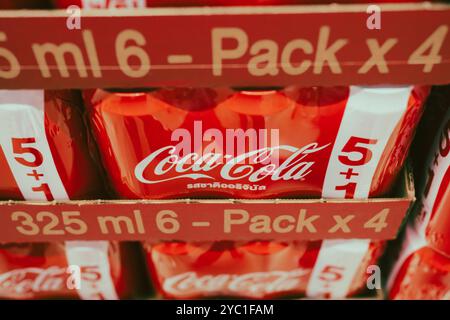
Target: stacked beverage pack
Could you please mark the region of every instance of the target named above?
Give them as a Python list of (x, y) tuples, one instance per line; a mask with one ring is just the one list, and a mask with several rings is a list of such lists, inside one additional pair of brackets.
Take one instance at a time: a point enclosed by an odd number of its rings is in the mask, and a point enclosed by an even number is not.
[(403, 241), (403, 245), (399, 256), (394, 265), (389, 282), (389, 298), (394, 299), (442, 299), (446, 300), (450, 299), (450, 240), (449, 236), (450, 224), (450, 127), (450, 109), (448, 103), (448, 97), (444, 97), (447, 104), (442, 107), (443, 111), (436, 110), (437, 114), (443, 114), (443, 120), (428, 158), (427, 178), (422, 191), (422, 199), (417, 205), (418, 216), (408, 225)]
[[(420, 87), (376, 88), (353, 87), (321, 88), (293, 87), (270, 90), (204, 89), (159, 89), (146, 92), (111, 92), (103, 90), (86, 91), (84, 95), (90, 121), (110, 183), (117, 197), (128, 199), (215, 198), (258, 198), (303, 197), (360, 198), (383, 194), (389, 191), (403, 163), (428, 90)], [(344, 297), (358, 293), (365, 288), (366, 268), (377, 262), (385, 243), (366, 240), (335, 240), (310, 242), (252, 242), (176, 243), (144, 244), (149, 269), (157, 286), (166, 297), (189, 298), (208, 296), (232, 296), (258, 298), (296, 294), (314, 297)], [(1, 91), (3, 180), (0, 192), (5, 199), (50, 200), (89, 198), (101, 189), (95, 181), (96, 173), (89, 154), (86, 133), (77, 112), (76, 98), (74, 94), (37, 91)], [(64, 244), (50, 244), (19, 246), (7, 244), (2, 248), (3, 276), (16, 281), (8, 281), (3, 294), (7, 297), (20, 297), (15, 290), (23, 280), (41, 278), (40, 274), (54, 267), (59, 268), (59, 277), (64, 279), (64, 265), (83, 265), (84, 259), (96, 265), (104, 286), (94, 286), (105, 290), (97, 294), (104, 298), (118, 298), (121, 269), (119, 246), (106, 242), (68, 242)], [(351, 183), (346, 185), (339, 162), (360, 167)], [(327, 275), (332, 278), (329, 286), (322, 288), (320, 279)], [(82, 299), (95, 297), (93, 292), (77, 292)], [(50, 296), (67, 294), (54, 288)], [(27, 292), (22, 297), (40, 297)]]
[[(102, 196), (102, 188), (97, 169), (90, 156), (86, 131), (81, 115), (81, 102), (79, 94), (73, 91), (64, 91), (22, 90), (12, 91), (0, 90), (0, 165), (2, 178), (0, 182), (0, 198), (5, 199), (44, 201), (79, 199), (89, 199)], [(71, 241), (63, 243), (0, 244), (0, 298), (17, 298), (21, 299), (62, 297), (67, 298), (101, 299), (115, 299), (126, 296), (127, 284), (123, 283), (124, 273), (133, 269), (126, 270), (122, 265), (124, 245), (104, 241), (90, 242)], [(27, 221), (26, 213), (18, 212), (14, 219), (24, 222), (31, 235), (37, 227)], [(70, 214), (64, 218), (75, 222), (74, 228), (81, 228)], [(44, 213), (41, 219), (52, 219)], [(70, 266), (77, 266), (76, 271)]]
[[(304, 86), (296, 85), (261, 87), (212, 86), (208, 87), (148, 87), (144, 84), (137, 89), (98, 88), (75, 90), (0, 90), (0, 200), (9, 204), (24, 201), (31, 205), (86, 200), (110, 200), (123, 203), (153, 203), (182, 200), (268, 201), (317, 199), (344, 202), (390, 197), (396, 192), (416, 130), (426, 106), (433, 108), (434, 102), (426, 104), (430, 91), (430, 86), (414, 84), (409, 85), (357, 86)], [(231, 240), (205, 241), (171, 239), (167, 241), (145, 240), (133, 243), (107, 240), (9, 243), (0, 242), (0, 299), (118, 299), (141, 298), (140, 285), (151, 284), (159, 298), (174, 299), (225, 298), (263, 299), (282, 298), (314, 298), (339, 299), (370, 295), (367, 283), (374, 266), (378, 266), (388, 244), (387, 240), (363, 239), (327, 239), (323, 235), (305, 240), (287, 241), (281, 236), (269, 240), (236, 238)], [(420, 190), (414, 216), (407, 225), (401, 239), (402, 248), (394, 261), (386, 290), (389, 299), (450, 299), (450, 140), (450, 111), (444, 110), (439, 132), (430, 151), (417, 151), (428, 154), (426, 181)], [(13, 1), (3, 0), (0, 10), (66, 8), (76, 6), (86, 9), (132, 9), (192, 6), (223, 6), (327, 4), (331, 1), (287, 0), (28, 0)], [(36, 236), (38, 227), (26, 212), (17, 210), (10, 216), (27, 236)], [(66, 211), (59, 217), (77, 236), (86, 231), (78, 213)], [(42, 210), (35, 220), (47, 223), (48, 235), (58, 235), (51, 215)], [(369, 224), (385, 228), (388, 213), (381, 211)], [(342, 0), (335, 3), (369, 3), (363, 0)], [(437, 125), (432, 122), (429, 135), (433, 137)], [(419, 1), (388, 0), (377, 3)]]
[[(312, 197), (359, 199), (382, 195), (390, 190), (404, 162), (428, 92), (424, 87), (373, 88), (369, 87), (291, 87), (270, 90), (242, 90), (230, 88), (210, 89), (162, 89), (134, 92), (95, 90), (85, 92), (84, 96), (92, 126), (111, 184), (120, 198), (131, 199), (223, 198), (246, 199)], [(169, 297), (188, 298), (211, 296), (230, 296), (264, 298), (289, 294), (341, 298), (361, 292), (366, 286), (367, 267), (376, 263), (385, 243), (366, 240), (312, 242), (184, 243), (145, 244), (150, 271), (162, 294)], [(325, 288), (321, 280), (325, 277), (331, 278)], [(354, 168), (345, 171), (348, 165)]]

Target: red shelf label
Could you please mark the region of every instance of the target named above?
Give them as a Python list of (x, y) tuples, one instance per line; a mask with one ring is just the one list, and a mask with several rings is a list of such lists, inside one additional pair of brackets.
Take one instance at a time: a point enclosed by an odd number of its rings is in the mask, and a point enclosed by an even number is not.
[(145, 202), (112, 202), (100, 203), (79, 202), (51, 204), (4, 203), (0, 205), (0, 242), (43, 242), (69, 240), (146, 240), (153, 241), (170, 240), (193, 241), (276, 239), (291, 240), (344, 239), (365, 239), (384, 240), (394, 238), (401, 223), (411, 203), (409, 199), (381, 200), (354, 202), (336, 201), (324, 202), (312, 200), (299, 202), (291, 201), (268, 201), (264, 202), (252, 201), (241, 203), (223, 202), (217, 201), (213, 203), (203, 202), (167, 201)]
[(405, 4), (380, 6), (378, 30), (369, 23), (375, 13), (366, 13), (367, 6), (316, 6), (228, 8), (144, 9), (135, 12), (126, 10), (82, 12), (78, 20), (77, 12), (53, 11), (0, 11), (0, 87), (8, 89), (27, 88), (143, 87), (148, 86), (276, 86), (292, 84), (305, 85), (390, 84), (450, 84), (450, 6), (442, 4)]

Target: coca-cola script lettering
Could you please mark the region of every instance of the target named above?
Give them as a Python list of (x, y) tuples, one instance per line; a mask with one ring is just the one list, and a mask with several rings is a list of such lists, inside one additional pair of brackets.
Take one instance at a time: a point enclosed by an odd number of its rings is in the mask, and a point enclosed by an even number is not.
[[(200, 155), (196, 153), (192, 153), (180, 158), (175, 154), (176, 146), (168, 146), (155, 151), (140, 162), (136, 167), (134, 172), (136, 177), (141, 183), (154, 184), (173, 180), (186, 178), (191, 180), (202, 179), (215, 180), (215, 176), (207, 173), (215, 170), (219, 170), (221, 178), (228, 181), (233, 181), (245, 179), (249, 182), (254, 183), (268, 178), (273, 181), (284, 180), (301, 180), (307, 177), (311, 173), (314, 163), (313, 159), (307, 159), (310, 155), (318, 152), (328, 147), (330, 144), (321, 146), (317, 143), (312, 143), (301, 148), (285, 145), (264, 148), (248, 152), (234, 157), (227, 155), (209, 153), (204, 155)], [(260, 164), (272, 155), (275, 150), (290, 152), (291, 154), (287, 159), (278, 166), (273, 163), (265, 165)], [(152, 175), (162, 178), (158, 180), (152, 180), (145, 178), (145, 171), (152, 168)], [(253, 157), (254, 164), (242, 164), (242, 162)], [(227, 159), (224, 164), (217, 160), (223, 158)], [(163, 157), (158, 163), (157, 159)]]
[(300, 285), (305, 277), (309, 276), (311, 270), (301, 269), (296, 269), (291, 271), (282, 271), (260, 272), (251, 273), (240, 275), (231, 274), (209, 275), (199, 275), (195, 272), (189, 272), (174, 276), (166, 279), (163, 284), (163, 289), (169, 294), (178, 297), (193, 296), (199, 293), (208, 294), (227, 293), (232, 295), (237, 293), (255, 297), (262, 297), (272, 294), (291, 291)]
[(65, 287), (68, 276), (65, 268), (55, 267), (51, 267), (46, 269), (40, 268), (29, 268), (13, 270), (0, 275), (0, 294), (7, 296), (14, 296), (22, 298), (31, 298), (36, 293), (55, 291), (61, 291)]

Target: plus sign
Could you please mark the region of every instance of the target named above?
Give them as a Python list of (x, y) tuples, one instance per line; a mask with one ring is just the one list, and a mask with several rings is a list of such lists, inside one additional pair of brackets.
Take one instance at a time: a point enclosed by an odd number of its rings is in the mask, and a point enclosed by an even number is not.
[(355, 173), (353, 170), (353, 168), (349, 168), (346, 172), (342, 172), (339, 174), (344, 175), (346, 176), (344, 177), (348, 180), (349, 180), (354, 176), (358, 176), (359, 174), (360, 173)]
[(34, 169), (32, 172), (27, 174), (27, 176), (30, 176), (35, 178), (35, 180), (39, 181), (41, 176), (42, 178), (44, 175), (39, 173)]

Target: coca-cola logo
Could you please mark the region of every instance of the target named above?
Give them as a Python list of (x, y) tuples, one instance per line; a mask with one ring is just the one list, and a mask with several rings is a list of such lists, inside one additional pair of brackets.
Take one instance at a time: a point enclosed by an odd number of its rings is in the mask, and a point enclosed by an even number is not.
[(440, 204), (443, 196), (447, 188), (448, 181), (450, 176), (449, 168), (450, 140), (450, 119), (446, 119), (440, 132), (437, 138), (436, 152), (431, 155), (433, 156), (429, 159), (430, 165), (428, 169), (427, 179), (424, 187), (423, 194), (422, 205), (420, 215), (417, 216), (417, 221), (422, 225), (426, 225), (431, 217), (435, 215), (435, 212), (431, 212), (431, 210), (436, 211)]
[(32, 298), (37, 293), (64, 290), (68, 276), (65, 268), (55, 267), (51, 267), (46, 269), (40, 268), (28, 268), (13, 270), (0, 275), (0, 296), (24, 298)]
[[(220, 177), (227, 181), (245, 180), (254, 183), (269, 179), (273, 181), (285, 180), (304, 180), (311, 172), (315, 162), (310, 156), (328, 147), (331, 143), (320, 146), (316, 141), (300, 148), (292, 146), (279, 144), (279, 136), (275, 128), (275, 133), (265, 129), (259, 130), (249, 129), (245, 131), (241, 129), (226, 129), (224, 134), (219, 129), (208, 129), (204, 133), (200, 123), (195, 122), (194, 127), (194, 133), (193, 137), (187, 129), (176, 129), (172, 135), (172, 142), (178, 142), (177, 144), (163, 147), (153, 152), (136, 165), (134, 172), (137, 180), (146, 184), (153, 184), (180, 179), (186, 179), (195, 180), (199, 179), (214, 180), (218, 177), (211, 172), (219, 172)], [(281, 152), (285, 155), (283, 163), (279, 163)]]
[(305, 269), (296, 269), (289, 271), (278, 271), (249, 273), (241, 275), (231, 274), (209, 275), (203, 275), (199, 276), (196, 272), (189, 272), (166, 278), (163, 283), (163, 288), (166, 293), (178, 297), (187, 297), (202, 294), (208, 295), (209, 294), (233, 295), (237, 294), (254, 297), (262, 297), (273, 294), (292, 291), (299, 288), (305, 282), (304, 278), (310, 275), (311, 270)]

